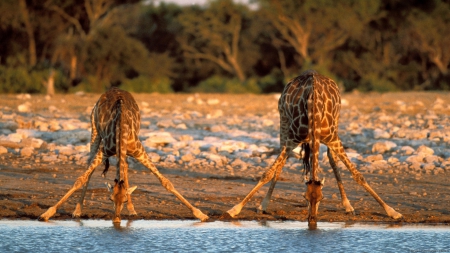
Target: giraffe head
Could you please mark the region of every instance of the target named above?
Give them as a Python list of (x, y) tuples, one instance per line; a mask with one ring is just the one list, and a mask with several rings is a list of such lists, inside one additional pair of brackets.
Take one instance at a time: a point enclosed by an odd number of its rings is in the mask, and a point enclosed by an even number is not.
[(320, 202), (323, 198), (322, 190), (324, 183), (324, 179), (321, 181), (316, 181), (310, 180), (306, 183), (307, 187), (307, 190), (304, 197), (307, 201), (308, 205), (308, 224), (311, 228), (311, 226), (315, 227), (317, 223), (317, 220), (318, 210)]
[(113, 202), (114, 206), (114, 210), (113, 223), (120, 223), (121, 219), (120, 217), (121, 209), (122, 211), (124, 205), (128, 200), (128, 195), (130, 195), (137, 187), (138, 186), (131, 187), (127, 189), (125, 187), (124, 181), (122, 180), (119, 182), (116, 178), (115, 180), (115, 184), (112, 188), (110, 184), (107, 184), (108, 188), (111, 193), (110, 200)]

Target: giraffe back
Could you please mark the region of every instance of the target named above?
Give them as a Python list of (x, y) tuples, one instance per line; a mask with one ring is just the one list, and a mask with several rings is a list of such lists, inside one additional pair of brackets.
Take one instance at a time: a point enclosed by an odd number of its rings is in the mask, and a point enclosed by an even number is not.
[(94, 124), (102, 140), (104, 152), (106, 156), (111, 156), (117, 154), (116, 141), (117, 135), (116, 127), (123, 127), (119, 124), (126, 124), (128, 129), (128, 143), (134, 143), (134, 141), (138, 141), (138, 135), (140, 127), (140, 114), (138, 106), (136, 102), (130, 93), (116, 88), (112, 88), (102, 95), (96, 104), (93, 110), (93, 120), (92, 124)]
[(320, 140), (325, 143), (332, 140), (337, 134), (339, 113), (340, 109), (340, 94), (337, 84), (330, 78), (323, 76), (312, 70), (309, 70), (304, 72), (299, 76), (291, 80), (285, 87), (279, 100), (278, 107), (280, 115), (280, 144), (294, 148), (300, 143), (305, 143), (310, 141), (313, 129), (311, 129), (311, 122), (315, 121), (319, 127), (318, 131)]

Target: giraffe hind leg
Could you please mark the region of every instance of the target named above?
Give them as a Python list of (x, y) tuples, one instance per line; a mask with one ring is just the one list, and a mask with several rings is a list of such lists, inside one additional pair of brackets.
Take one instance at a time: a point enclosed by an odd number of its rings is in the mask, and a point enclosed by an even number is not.
[(328, 148), (327, 153), (331, 167), (332, 167), (337, 183), (340, 192), (342, 203), (347, 213), (355, 214), (354, 209), (350, 203), (345, 192), (340, 173), (340, 169), (338, 167), (336, 163), (336, 161), (338, 161), (336, 156), (330, 148)]

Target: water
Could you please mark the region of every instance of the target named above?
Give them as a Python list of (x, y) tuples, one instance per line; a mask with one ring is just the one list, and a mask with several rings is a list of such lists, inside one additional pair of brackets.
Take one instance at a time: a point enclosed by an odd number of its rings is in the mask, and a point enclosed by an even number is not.
[(52, 221), (48, 222), (7, 220), (0, 220), (0, 252), (158, 252), (320, 252), (450, 252), (450, 227), (441, 225), (432, 226), (410, 225), (403, 226), (397, 225), (378, 225), (335, 223), (318, 223), (317, 230), (309, 230), (307, 224), (303, 222), (276, 222), (270, 221), (264, 222), (248, 221), (200, 223), (195, 221), (122, 221), (121, 227), (114, 227), (110, 221), (100, 220), (66, 221)]

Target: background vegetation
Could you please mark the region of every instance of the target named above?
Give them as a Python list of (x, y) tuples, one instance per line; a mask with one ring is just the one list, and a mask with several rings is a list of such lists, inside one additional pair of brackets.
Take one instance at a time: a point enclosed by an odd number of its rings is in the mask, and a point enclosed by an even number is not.
[(1, 0), (0, 8), (0, 93), (34, 92), (52, 92), (51, 86), (58, 92), (70, 92), (80, 90), (100, 92), (115, 84), (133, 92), (227, 92), (241, 93), (280, 92), (287, 80), (307, 69), (313, 68), (335, 79), (347, 91), (446, 90), (450, 90), (450, 0), (366, 0), (253, 0), (251, 7), (228, 0), (214, 0), (203, 6), (185, 6), (136, 0)]

